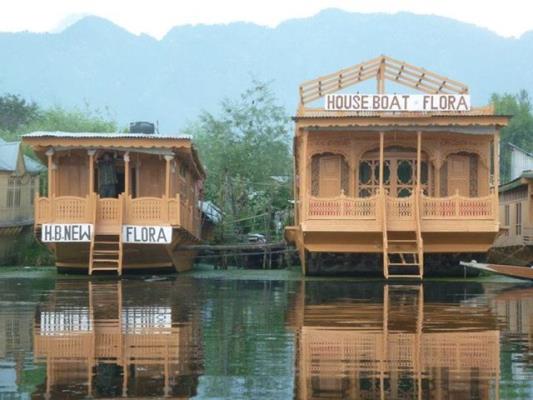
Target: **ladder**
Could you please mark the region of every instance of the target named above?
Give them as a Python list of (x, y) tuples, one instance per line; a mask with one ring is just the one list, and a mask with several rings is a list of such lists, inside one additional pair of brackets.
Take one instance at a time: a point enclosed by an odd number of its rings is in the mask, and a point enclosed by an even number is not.
[(415, 227), (414, 231), (389, 231), (387, 221), (386, 198), (384, 197), (382, 203), (382, 217), (383, 221), (382, 225), (383, 233), (383, 258), (384, 276), (386, 279), (393, 278), (411, 278), (422, 279), (424, 259), (420, 220), (420, 210), (418, 202), (418, 196), (414, 196), (414, 209), (413, 215), (415, 219)]
[(89, 274), (90, 276), (95, 271), (116, 271), (118, 275), (122, 275), (123, 246), (120, 234), (95, 234), (90, 245)]

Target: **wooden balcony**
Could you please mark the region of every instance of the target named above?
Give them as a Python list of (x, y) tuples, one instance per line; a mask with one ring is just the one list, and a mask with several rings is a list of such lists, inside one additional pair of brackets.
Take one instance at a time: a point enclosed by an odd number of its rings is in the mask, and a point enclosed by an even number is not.
[(198, 238), (200, 237), (200, 215), (197, 207), (189, 202), (181, 200), (179, 193), (174, 197), (145, 197), (137, 198), (121, 195), (117, 198), (101, 198), (95, 194), (83, 197), (67, 196), (54, 197), (35, 197), (35, 222), (36, 226), (48, 223), (63, 224), (86, 223), (95, 225), (95, 233), (100, 234), (112, 233), (120, 231), (122, 225), (159, 226), (171, 226), (175, 228), (183, 228)]
[(416, 216), (420, 214), (420, 222), (422, 231), (477, 231), (496, 230), (498, 225), (498, 199), (496, 193), (483, 197), (470, 198), (456, 194), (448, 197), (438, 198), (431, 197), (420, 194), (419, 201), (420, 209), (417, 213), (415, 194), (408, 197), (399, 198), (381, 194), (377, 194), (371, 197), (359, 198), (342, 196), (327, 198), (310, 197), (308, 203), (304, 205), (304, 213), (303, 224), (304, 230), (313, 231), (351, 231), (355, 232), (374, 231), (381, 231), (384, 211), (389, 230), (406, 231), (415, 230)]

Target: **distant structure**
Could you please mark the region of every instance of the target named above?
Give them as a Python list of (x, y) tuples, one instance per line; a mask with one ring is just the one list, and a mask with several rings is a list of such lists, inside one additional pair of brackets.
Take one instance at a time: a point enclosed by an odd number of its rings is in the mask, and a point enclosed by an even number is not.
[(34, 220), (33, 208), (35, 196), (39, 191), (39, 174), (44, 169), (42, 165), (22, 153), (21, 142), (6, 142), (0, 138), (0, 263), (8, 262), (13, 252), (13, 247), (18, 236), (24, 228), (32, 227)]
[[(425, 274), (463, 274), (462, 268), (457, 268), (458, 260), (482, 257), (491, 246), (498, 232), (499, 130), (507, 124), (509, 117), (495, 114), (492, 107), (471, 108), (468, 87), (462, 83), (416, 66), (385, 56), (379, 57), (303, 83), (299, 88), (300, 102), (295, 118), (294, 157), (295, 222), (286, 229), (286, 239), (298, 248), (303, 274), (332, 273), (383, 273), (384, 277), (422, 278)], [(374, 78), (377, 85), (375, 94), (347, 93), (345, 89)], [(384, 91), (386, 83), (417, 91), (411, 94)], [(312, 105), (321, 98), (324, 102), (321, 108)], [(333, 262), (323, 261), (330, 255)]]
[(514, 180), (518, 178), (524, 171), (533, 170), (533, 154), (530, 153), (513, 144), (507, 143), (511, 150), (511, 161), (510, 180)]
[(533, 155), (514, 145), (510, 144), (511, 150), (511, 181), (501, 185), (499, 189), (500, 211), (500, 225), (503, 232), (498, 236), (490, 253), (489, 259), (492, 263), (499, 264), (522, 265), (533, 265)]

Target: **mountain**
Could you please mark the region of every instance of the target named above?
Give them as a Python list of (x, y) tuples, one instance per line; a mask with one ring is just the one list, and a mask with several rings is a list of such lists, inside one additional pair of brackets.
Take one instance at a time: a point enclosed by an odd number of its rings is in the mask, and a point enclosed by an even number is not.
[(172, 29), (160, 41), (146, 35), (135, 35), (102, 18), (86, 17), (59, 33), (0, 33), (0, 92), (18, 93), (43, 105), (82, 106), (87, 102), (93, 108), (108, 108), (121, 125), (134, 120), (159, 120), (163, 131), (176, 131), (197, 117), (201, 110), (215, 111), (218, 103), (224, 97), (234, 97), (248, 87), (252, 79), (271, 81), (274, 93), (292, 114), (297, 106), (298, 83), (383, 54), (429, 69), (469, 85), (474, 104), (486, 104), (492, 92), (515, 92), (523, 88), (533, 91), (533, 32), (528, 32), (518, 39), (502, 37), (486, 29), (447, 18), (406, 13), (388, 14), (362, 14), (330, 9), (309, 18), (288, 20), (273, 29), (249, 23), (235, 23), (224, 25), (179, 26)]

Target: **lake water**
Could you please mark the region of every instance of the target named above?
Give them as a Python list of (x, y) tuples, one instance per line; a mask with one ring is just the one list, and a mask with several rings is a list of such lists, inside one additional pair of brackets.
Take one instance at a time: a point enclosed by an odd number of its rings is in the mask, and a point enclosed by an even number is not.
[(204, 278), (188, 275), (146, 279), (135, 277), (120, 280), (59, 277), (53, 275), (27, 278), (0, 276), (0, 399), (162, 398), (267, 399), (427, 399), (533, 399), (533, 285), (512, 282), (446, 281), (429, 281), (422, 284), (387, 284), (383, 281), (239, 279)]

